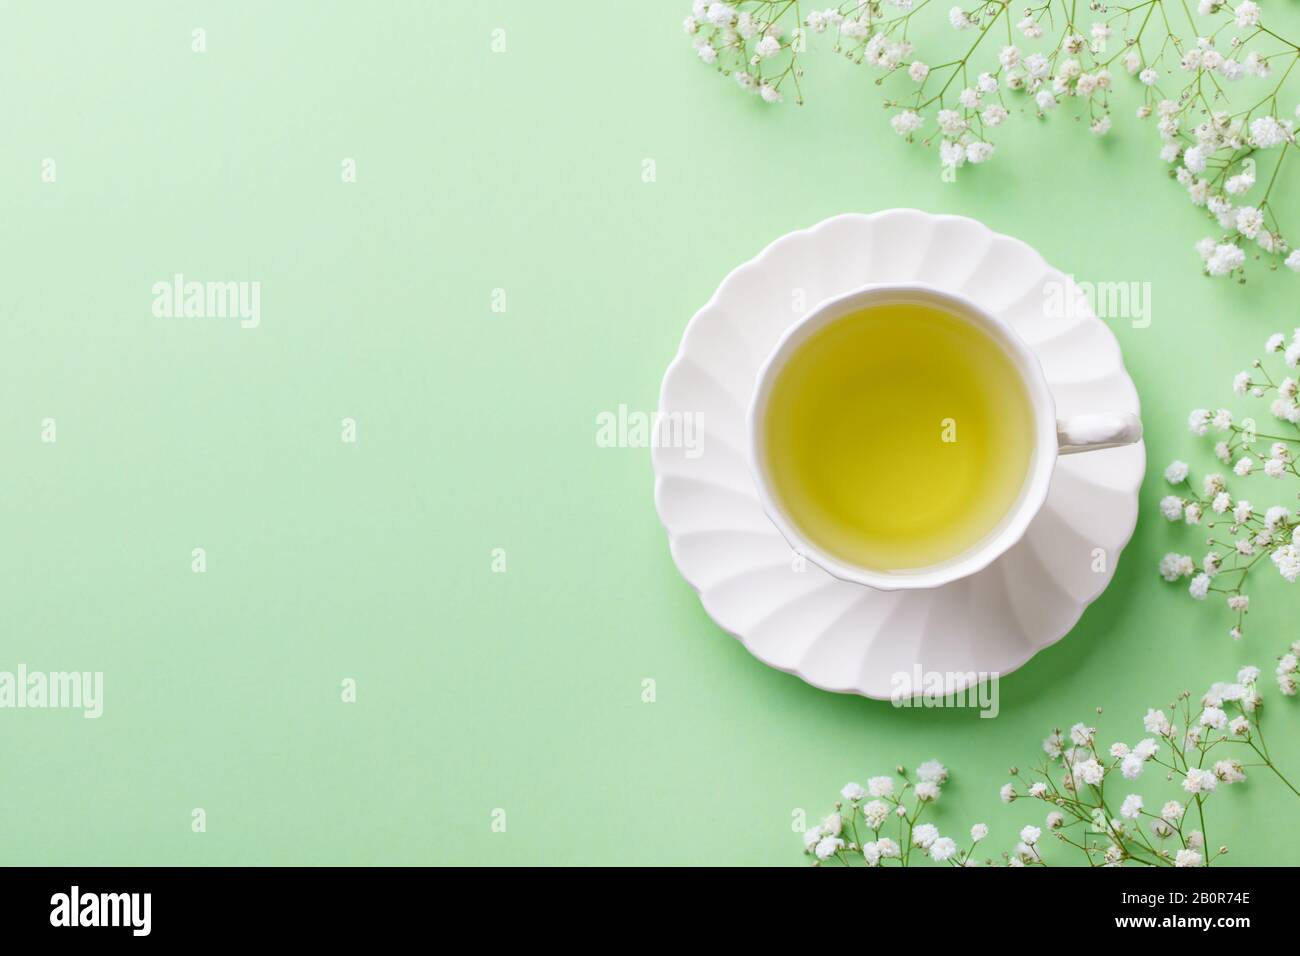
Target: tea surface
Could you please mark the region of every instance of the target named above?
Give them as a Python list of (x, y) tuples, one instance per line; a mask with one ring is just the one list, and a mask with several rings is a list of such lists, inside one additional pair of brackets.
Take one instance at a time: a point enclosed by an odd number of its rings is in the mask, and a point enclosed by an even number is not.
[(925, 304), (898, 303), (870, 306), (823, 327), (797, 349), (773, 384), (764, 429), (768, 463), (775, 494), (804, 536), (840, 560), (875, 570), (917, 569), (943, 562), (976, 547), (996, 529), (1021, 496), (1033, 453), (1034, 421), (1028, 395), (1016, 366), (998, 342), (957, 316)]

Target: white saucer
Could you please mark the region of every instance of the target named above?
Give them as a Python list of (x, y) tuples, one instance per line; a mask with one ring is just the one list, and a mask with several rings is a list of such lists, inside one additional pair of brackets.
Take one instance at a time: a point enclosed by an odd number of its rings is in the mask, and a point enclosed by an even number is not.
[[(1114, 336), (1076, 293), (1073, 283), (1020, 240), (994, 233), (973, 219), (902, 209), (867, 215), (845, 214), (782, 237), (726, 277), (710, 301), (692, 318), (661, 386), (660, 412), (697, 414), (702, 440), (697, 446), (654, 448), (655, 502), (676, 564), (715, 622), (734, 635), (760, 660), (822, 689), (888, 699), (898, 673), (1008, 673), (1066, 634), (1107, 585), (1135, 525), (1146, 454), (1142, 444), (1060, 458), (1046, 503), (1021, 541), (975, 576), (932, 590), (882, 592), (834, 578), (810, 562), (799, 563), (760, 505), (746, 459), (745, 416), (760, 366), (785, 329), (820, 302), (871, 282), (920, 281), (960, 294), (1009, 322), (1039, 356), (1061, 418), (1089, 412), (1139, 412), (1138, 398)], [(1049, 289), (1064, 289), (1072, 308), (1045, 309)]]

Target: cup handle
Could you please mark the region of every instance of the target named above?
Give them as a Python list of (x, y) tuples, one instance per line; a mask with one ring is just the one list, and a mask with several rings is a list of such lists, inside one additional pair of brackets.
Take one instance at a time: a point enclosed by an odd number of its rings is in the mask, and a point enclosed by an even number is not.
[(1057, 431), (1059, 454), (1065, 455), (1094, 450), (1112, 448), (1136, 443), (1142, 439), (1142, 424), (1136, 415), (1122, 413), (1101, 413), (1080, 415), (1057, 421)]

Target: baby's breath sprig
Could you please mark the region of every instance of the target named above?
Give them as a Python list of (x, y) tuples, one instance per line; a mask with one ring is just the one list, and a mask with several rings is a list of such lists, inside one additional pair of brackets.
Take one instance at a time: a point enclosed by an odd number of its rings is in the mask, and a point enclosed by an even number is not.
[[(1012, 767), (998, 794), (1004, 804), (1036, 803), (1046, 811), (1039, 824), (1025, 824), (1014, 847), (996, 859), (976, 857), (976, 849), (990, 832), (983, 822), (972, 827), (968, 843), (942, 835), (936, 824), (918, 822), (922, 812), (937, 801), (950, 773), (934, 759), (917, 767), (915, 787), (901, 766), (894, 776), (871, 777), (865, 786), (847, 783), (832, 815), (804, 832), (805, 850), (817, 864), (908, 866), (927, 860), (952, 866), (997, 865), (1016, 867), (1049, 865), (1043, 846), (1052, 839), (1080, 854), (1085, 865), (1100, 867), (1128, 866), (1207, 867), (1229, 852), (1227, 846), (1208, 843), (1206, 810), (1219, 787), (1244, 783), (1252, 770), (1264, 768), (1299, 798), (1300, 792), (1278, 767), (1268, 749), (1262, 730), (1264, 702), (1258, 687), (1261, 670), (1248, 665), (1230, 682), (1216, 682), (1196, 701), (1184, 691), (1165, 709), (1148, 709), (1142, 720), (1144, 736), (1131, 746), (1120, 740), (1100, 750), (1095, 727), (1080, 721), (1064, 732), (1057, 728), (1041, 742), (1045, 760), (1028, 772)], [(1295, 695), (1300, 640), (1281, 657), (1275, 671), (1283, 694)], [(1137, 781), (1144, 776), (1179, 787), (1148, 804)]]
[[(1300, 272), (1300, 249), (1291, 249), (1277, 215), (1280, 174), (1288, 154), (1298, 147), (1294, 119), (1286, 108), (1287, 82), (1299, 75), (1300, 47), (1266, 25), (1256, 0), (1199, 0), (1194, 16), (1185, 0), (1137, 0), (1129, 5), (1069, 0), (1044, 0), (1017, 7), (1009, 0), (985, 0), (947, 10), (948, 25), (971, 38), (957, 57), (935, 64), (917, 55), (912, 26), (932, 0), (844, 0), (836, 5), (808, 10), (795, 0), (695, 0), (684, 25), (701, 59), (768, 103), (780, 103), (790, 87), (801, 104), (802, 59), (812, 35), (828, 34), (832, 52), (877, 71), (876, 86), (890, 81), (896, 91), (884, 99), (893, 130), (910, 142), (937, 146), (944, 177), (955, 177), (958, 168), (987, 162), (996, 154), (992, 136), (1017, 107), (1042, 120), (1067, 101), (1085, 107), (1089, 130), (1102, 137), (1112, 128), (1111, 95), (1117, 72), (1133, 76), (1143, 94), (1138, 119), (1153, 118), (1161, 141), (1160, 155), (1194, 206), (1203, 208), (1218, 230), (1195, 244), (1205, 275), (1243, 278), (1249, 256)], [(1258, 198), (1248, 196), (1263, 181)]]
[[(1236, 619), (1228, 634), (1240, 640), (1251, 599), (1244, 591), (1248, 575), (1258, 567), (1272, 565), (1284, 580), (1293, 583), (1300, 577), (1300, 516), (1293, 505), (1278, 504), (1262, 509), (1231, 492), (1225, 475), (1213, 472), (1203, 478), (1198, 492), (1186, 463), (1177, 459), (1166, 468), (1164, 478), (1175, 490), (1160, 501), (1161, 512), (1169, 521), (1205, 526), (1213, 532), (1207, 541), (1208, 551), (1199, 562), (1192, 556), (1171, 551), (1160, 560), (1159, 572), (1168, 583), (1190, 578), (1188, 593), (1197, 600), (1206, 600), (1211, 593), (1221, 595)], [(1272, 422), (1262, 430), (1253, 417), (1237, 421), (1228, 409), (1194, 409), (1188, 418), (1189, 429), (1198, 436), (1215, 435), (1215, 455), (1241, 481), (1259, 475), (1281, 483), (1279, 497), (1300, 495), (1296, 459), (1300, 449), (1300, 405), (1297, 401), (1298, 382), (1283, 370), (1271, 375), (1264, 360), (1256, 360), (1250, 368), (1235, 375), (1232, 388), (1237, 395), (1269, 400)], [(1265, 342), (1266, 357), (1281, 354), (1285, 368), (1294, 369), (1300, 364), (1300, 328), (1289, 343), (1279, 332)]]

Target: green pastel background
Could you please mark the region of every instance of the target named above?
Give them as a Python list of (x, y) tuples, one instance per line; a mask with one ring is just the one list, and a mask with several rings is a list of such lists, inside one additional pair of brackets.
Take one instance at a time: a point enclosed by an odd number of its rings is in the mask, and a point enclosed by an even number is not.
[[(1294, 634), (1294, 596), (1279, 578), (1256, 587), (1246, 640), (1230, 642), (1228, 613), (1197, 604), (1154, 573), (1166, 550), (1199, 551), (1204, 532), (1166, 526), (1156, 510), (1166, 460), (1213, 461), (1183, 425), (1189, 407), (1219, 404), (1269, 332), (1295, 326), (1297, 277), (1256, 268), (1245, 288), (1200, 277), (1192, 243), (1210, 229), (1166, 176), (1152, 128), (1135, 122), (1126, 81), (1110, 138), (1092, 138), (1065, 106), (1047, 123), (1015, 115), (991, 164), (942, 183), (934, 151), (905, 145), (889, 130), (872, 75), (829, 54), (809, 56), (805, 106), (766, 107), (697, 61), (680, 27), (688, 3), (382, 2), (6, 3), (0, 10), (0, 100), (6, 309), (0, 339), (4, 615), (0, 669), (103, 670), (106, 712), (0, 710), (0, 861), (9, 864), (800, 863), (791, 812), (826, 813), (843, 783), (936, 757), (954, 772), (934, 819), (951, 833), (985, 819), (999, 852), (1040, 809), (996, 800), (1009, 764), (1029, 765), (1050, 729), (1092, 717), (1106, 739), (1137, 740), (1143, 712), (1254, 663), (1267, 670)], [(654, 510), (648, 452), (596, 447), (595, 415), (623, 404), (649, 411), (687, 320), (727, 272), (779, 235), (837, 213), (905, 206), (969, 215), (1024, 240), (1079, 279), (1151, 282), (1155, 314), (1148, 329), (1112, 323), (1142, 398), (1150, 464), (1138, 528), (1109, 589), (1068, 637), (1002, 682), (998, 720), (963, 711), (899, 711), (879, 702), (824, 693), (762, 665), (710, 621), (673, 566)], [(1232, 862), (1293, 863), (1297, 800), (1261, 773), (1211, 799), (1209, 842), (1230, 844)], [(153, 317), (151, 285), (174, 275), (262, 282), (262, 325)], [(1269, 689), (1270, 742), (1282, 764), (1300, 770), (1297, 706)], [(192, 548), (207, 549), (208, 572), (191, 573)], [(357, 680), (357, 703), (340, 702), (342, 679)], [(207, 833), (190, 832), (193, 807), (207, 811)], [(346, 417), (357, 420), (357, 444), (339, 441)], [(46, 417), (57, 419), (57, 443), (39, 441)], [(492, 549), (506, 549), (508, 572), (492, 573)], [(191, 52), (192, 29), (206, 29), (207, 53)], [(493, 808), (507, 810), (506, 833), (491, 832)], [(641, 702), (642, 679), (656, 680), (657, 702)], [(356, 159), (357, 182), (341, 182), (343, 159)], [(57, 161), (57, 182), (41, 182), (43, 159)], [(507, 290), (506, 312), (490, 309), (495, 288)], [(506, 52), (491, 52), (492, 30), (505, 30)]]

